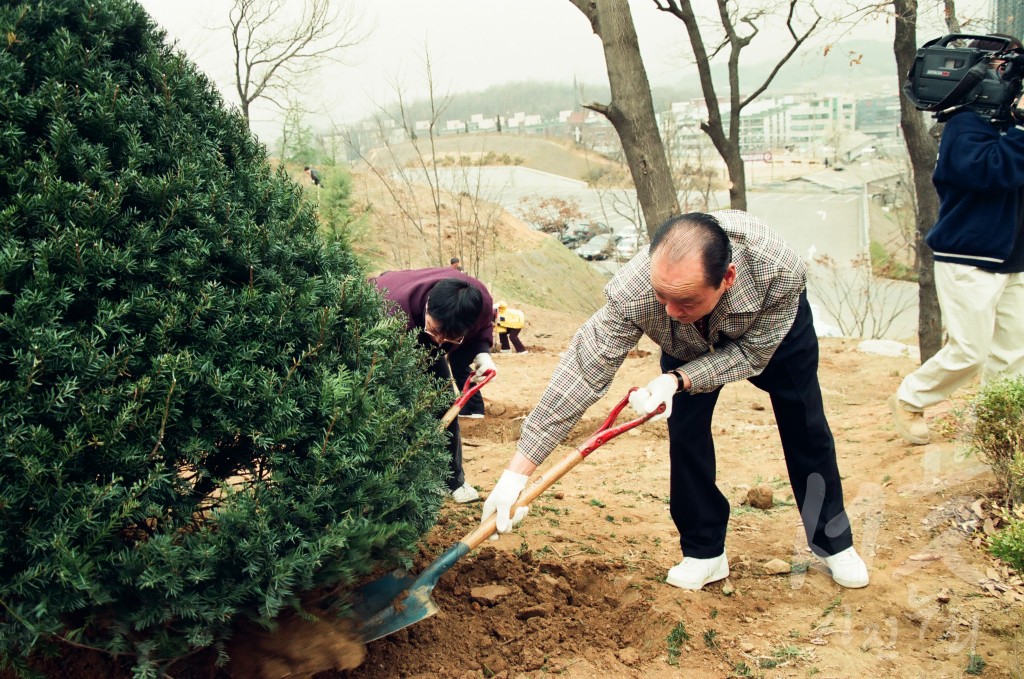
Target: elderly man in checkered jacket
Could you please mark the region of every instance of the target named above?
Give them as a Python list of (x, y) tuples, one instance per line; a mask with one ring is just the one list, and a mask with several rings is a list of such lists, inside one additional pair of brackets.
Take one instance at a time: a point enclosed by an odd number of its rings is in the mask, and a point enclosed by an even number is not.
[(725, 541), (730, 505), (715, 483), (716, 465), (711, 423), (718, 396), (725, 383), (745, 379), (770, 394), (793, 490), (812, 552), (827, 565), (836, 584), (856, 589), (868, 585), (868, 569), (853, 547), (852, 532), (845, 508), (833, 437), (825, 416), (817, 374), (818, 344), (806, 295), (805, 263), (764, 222), (738, 210), (712, 213), (691, 213), (670, 219), (658, 228), (649, 247), (626, 264), (605, 288), (607, 303), (576, 332), (539, 403), (524, 422), (517, 450), (483, 507), (484, 518), (497, 511), (498, 532), (507, 532), (516, 521), (509, 513), (532, 472), (567, 435), (585, 411), (607, 392), (615, 372), (643, 334), (662, 347), (661, 374), (631, 395), (630, 404), (641, 414), (651, 413), (664, 403), (669, 433), (671, 515), (679, 532), (683, 560), (668, 571), (667, 583), (693, 591), (729, 575)]

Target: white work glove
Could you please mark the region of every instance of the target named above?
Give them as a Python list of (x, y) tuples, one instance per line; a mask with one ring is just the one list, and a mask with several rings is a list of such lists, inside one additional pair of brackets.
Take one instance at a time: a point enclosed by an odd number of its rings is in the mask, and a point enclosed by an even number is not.
[(470, 366), (474, 370), (473, 381), (475, 383), (483, 379), (485, 372), (489, 370), (496, 371), (496, 366), (491, 357), (490, 353), (482, 352), (475, 356)]
[(637, 389), (629, 395), (629, 405), (640, 415), (646, 415), (656, 411), (660, 405), (665, 404), (665, 411), (649, 420), (653, 422), (668, 418), (672, 409), (672, 402), (678, 386), (678, 381), (675, 375), (669, 373), (665, 373), (651, 380), (646, 387)]
[[(488, 496), (483, 506), (481, 522), (485, 521), (496, 512), (496, 525), (498, 534), (506, 533), (521, 522), (528, 513), (529, 507), (522, 507), (517, 510), (514, 515), (510, 515), (512, 507), (516, 502), (527, 483), (529, 477), (506, 469), (502, 474), (495, 486)], [(495, 534), (491, 539), (495, 539), (499, 536)]]

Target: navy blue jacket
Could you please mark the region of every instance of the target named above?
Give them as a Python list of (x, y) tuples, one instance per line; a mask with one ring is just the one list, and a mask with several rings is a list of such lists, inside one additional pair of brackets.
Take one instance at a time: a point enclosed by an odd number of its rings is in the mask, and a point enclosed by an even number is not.
[(965, 264), (990, 269), (998, 268), (1011, 253), (1018, 230), (1018, 216), (1021, 188), (1024, 184), (1024, 130), (1013, 126), (1003, 133), (985, 118), (973, 112), (964, 112), (951, 117), (943, 130), (933, 180), (940, 199), (938, 220), (925, 238), (937, 261)]

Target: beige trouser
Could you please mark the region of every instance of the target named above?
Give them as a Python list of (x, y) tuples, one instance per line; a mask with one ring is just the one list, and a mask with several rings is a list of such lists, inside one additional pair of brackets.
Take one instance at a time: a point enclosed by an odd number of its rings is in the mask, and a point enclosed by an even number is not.
[(921, 409), (940, 402), (981, 372), (983, 382), (999, 376), (1011, 377), (1024, 374), (1024, 273), (1000, 274), (966, 265), (936, 262), (934, 267), (937, 296), (947, 334), (946, 344), (936, 354), (903, 380), (897, 392), (898, 398), (913, 408)]

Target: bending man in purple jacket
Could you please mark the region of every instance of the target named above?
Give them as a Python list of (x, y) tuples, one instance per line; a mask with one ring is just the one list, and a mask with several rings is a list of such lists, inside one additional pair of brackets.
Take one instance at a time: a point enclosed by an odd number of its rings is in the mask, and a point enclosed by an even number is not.
[[(430, 368), (433, 374), (450, 382), (454, 372), (466, 375), (471, 368), (479, 379), (486, 370), (497, 370), (489, 354), (493, 332), (492, 313), (493, 301), (486, 287), (477, 279), (448, 267), (386, 272), (371, 280), (386, 298), (404, 312), (408, 320), (407, 328), (420, 330), (419, 341), (421, 345), (432, 348), (435, 359)], [(475, 488), (465, 480), (459, 422), (457, 417), (448, 428), (452, 476), (447, 480), (454, 501), (462, 503), (478, 500), (479, 495)]]

